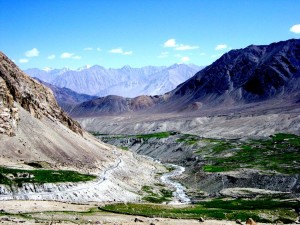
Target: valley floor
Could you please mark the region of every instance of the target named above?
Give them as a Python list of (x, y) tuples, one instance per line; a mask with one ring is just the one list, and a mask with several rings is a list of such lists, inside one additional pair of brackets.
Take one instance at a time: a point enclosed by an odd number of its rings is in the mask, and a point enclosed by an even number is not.
[[(22, 201), (15, 200), (11, 201), (2, 201), (1, 204), (0, 209), (4, 213), (0, 214), (0, 224), (16, 224), (20, 223), (28, 225), (32, 224), (102, 224), (113, 225), (148, 224), (152, 223), (156, 225), (192, 225), (196, 224), (211, 225), (232, 225), (237, 223), (235, 221), (215, 220), (207, 220), (201, 223), (197, 220), (176, 219), (162, 218), (155, 218), (141, 217), (103, 212), (101, 211), (93, 212), (93, 208), (98, 207), (97, 203), (90, 203), (85, 205), (77, 204), (69, 204), (60, 202), (48, 201)], [(137, 218), (144, 222), (133, 222)], [(269, 223), (257, 223), (262, 225), (266, 225)]]

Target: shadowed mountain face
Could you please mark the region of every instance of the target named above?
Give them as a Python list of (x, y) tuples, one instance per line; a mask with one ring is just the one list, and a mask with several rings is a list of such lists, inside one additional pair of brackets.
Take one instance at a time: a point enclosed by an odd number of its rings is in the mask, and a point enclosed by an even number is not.
[(84, 94), (80, 94), (67, 88), (61, 88), (46, 82), (44, 82), (36, 78), (34, 79), (36, 79), (43, 84), (51, 89), (59, 106), (66, 112), (68, 113), (77, 105), (83, 102), (98, 98), (98, 96), (93, 96)]
[[(293, 39), (268, 45), (256, 46), (252, 45), (246, 48), (237, 50), (233, 50), (225, 54), (212, 64), (208, 66), (196, 74), (191, 78), (178, 86), (172, 91), (160, 96), (144, 96), (143, 99), (147, 99), (147, 104), (143, 104), (135, 98), (107, 97), (80, 104), (73, 110), (71, 115), (77, 117), (106, 115), (107, 112), (120, 114), (120, 113), (136, 111), (153, 112), (202, 111), (199, 109), (206, 109), (218, 107), (227, 107), (262, 101), (290, 96), (293, 102), (299, 101), (300, 87), (300, 39)], [(145, 100), (141, 102), (145, 103)]]
[(238, 103), (246, 103), (265, 100), (281, 95), (289, 94), (295, 92), (299, 92), (300, 88), (300, 40), (290, 40), (263, 46), (250, 46), (244, 49), (237, 50), (233, 50), (225, 54), (211, 65), (199, 72), (189, 80), (180, 85), (170, 93), (170, 98), (174, 101), (181, 98), (187, 99), (188, 102), (199, 101), (207, 105), (213, 105), (225, 102)]

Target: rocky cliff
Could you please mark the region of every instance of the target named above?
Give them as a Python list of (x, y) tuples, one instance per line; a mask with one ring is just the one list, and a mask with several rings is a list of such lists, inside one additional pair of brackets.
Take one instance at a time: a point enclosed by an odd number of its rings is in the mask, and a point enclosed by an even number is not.
[(15, 107), (14, 102), (19, 103), (21, 107), (28, 111), (33, 117), (40, 119), (46, 117), (54, 121), (59, 121), (68, 127), (73, 131), (82, 135), (82, 130), (79, 124), (73, 120), (58, 106), (53, 94), (52, 91), (37, 81), (31, 78), (24, 73), (6, 56), (0, 52), (0, 94), (1, 92), (0, 101), (0, 113), (2, 122), (0, 124), (0, 132), (10, 135), (14, 135), (18, 119), (18, 109)]
[(84, 171), (98, 168), (110, 162), (115, 157), (110, 150), (112, 148), (93, 139), (90, 135), (83, 131), (80, 125), (69, 117), (58, 105), (51, 90), (37, 81), (29, 77), (23, 72), (6, 56), (0, 52), (0, 139), (1, 143), (0, 148), (0, 165), (14, 165), (19, 164), (23, 168), (27, 162), (46, 162), (50, 167), (59, 168), (72, 168), (78, 170)]

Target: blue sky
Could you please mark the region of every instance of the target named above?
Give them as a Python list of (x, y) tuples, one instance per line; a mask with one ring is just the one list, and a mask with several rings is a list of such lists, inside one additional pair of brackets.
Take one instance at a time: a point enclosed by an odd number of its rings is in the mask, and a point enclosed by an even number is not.
[(16, 62), (22, 69), (51, 67), (56, 68), (68, 67), (75, 69), (84, 65), (101, 65), (105, 67), (119, 68), (125, 65), (136, 67), (151, 65), (169, 65), (182, 62), (200, 65), (209, 65), (229, 49), (243, 48), (252, 44), (265, 44), (300, 37), (300, 8), (300, 0), (294, 0), (136, 0), (0, 0), (0, 50)]

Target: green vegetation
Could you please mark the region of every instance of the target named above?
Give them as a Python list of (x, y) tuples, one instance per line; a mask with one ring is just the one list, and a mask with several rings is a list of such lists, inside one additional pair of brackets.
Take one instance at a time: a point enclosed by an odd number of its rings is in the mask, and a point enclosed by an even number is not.
[(167, 138), (172, 135), (177, 134), (174, 132), (160, 132), (158, 133), (145, 134), (133, 135), (133, 136), (137, 138), (145, 139), (156, 138)]
[(153, 203), (160, 203), (167, 202), (171, 201), (172, 196), (172, 191), (164, 188), (160, 189), (158, 193), (154, 192), (152, 187), (150, 186), (143, 186), (142, 189), (142, 191), (147, 193), (148, 194), (144, 197), (143, 198), (144, 201), (147, 201)]
[(75, 171), (59, 170), (42, 170), (44, 169), (36, 170), (29, 170), (15, 169), (3, 167), (0, 167), (0, 184), (12, 185), (16, 185), (20, 186), (24, 183), (48, 183), (69, 182), (73, 182), (88, 181), (92, 180), (96, 178), (96, 176), (92, 175), (81, 174)]
[(129, 150), (129, 147), (124, 146), (120, 146), (121, 149), (127, 151)]
[(191, 145), (196, 144), (200, 139), (201, 141), (200, 137), (199, 137), (195, 135), (188, 134), (184, 134), (180, 136), (181, 137), (177, 139), (176, 142), (182, 142), (186, 144)]
[(132, 138), (137, 138), (147, 140), (147, 139), (156, 138), (167, 138), (173, 135), (177, 134), (177, 132), (174, 132), (171, 131), (167, 132), (161, 132), (145, 134), (129, 135), (108, 135), (102, 134), (95, 132), (89, 132), (95, 136), (105, 136), (102, 138), (107, 139), (115, 139)]
[[(299, 149), (300, 145), (300, 137), (292, 134), (284, 134), (280, 133), (270, 137), (271, 138), (260, 140), (251, 140), (243, 142), (224, 140), (225, 141), (219, 140), (216, 142), (212, 142), (200, 150), (195, 152), (199, 154), (210, 152), (205, 159), (210, 162), (209, 164), (204, 166), (203, 170), (207, 172), (218, 172), (234, 170), (241, 168), (255, 168), (263, 170), (274, 171), (286, 174), (298, 174), (300, 170), (300, 153)], [(230, 151), (231, 155), (227, 157), (224, 155)]]
[(222, 219), (233, 220), (240, 219), (243, 221), (250, 217), (259, 222), (275, 222), (272, 220), (279, 220), (286, 222), (290, 222), (294, 221), (297, 215), (292, 208), (300, 207), (300, 202), (283, 201), (267, 199), (263, 200), (228, 200), (216, 199), (214, 200), (202, 202), (196, 205), (190, 205), (177, 208), (164, 205), (142, 204), (120, 204), (108, 205), (104, 207), (104, 210), (121, 213), (144, 216), (151, 216), (176, 218), (197, 219), (200, 217), (218, 219)]

